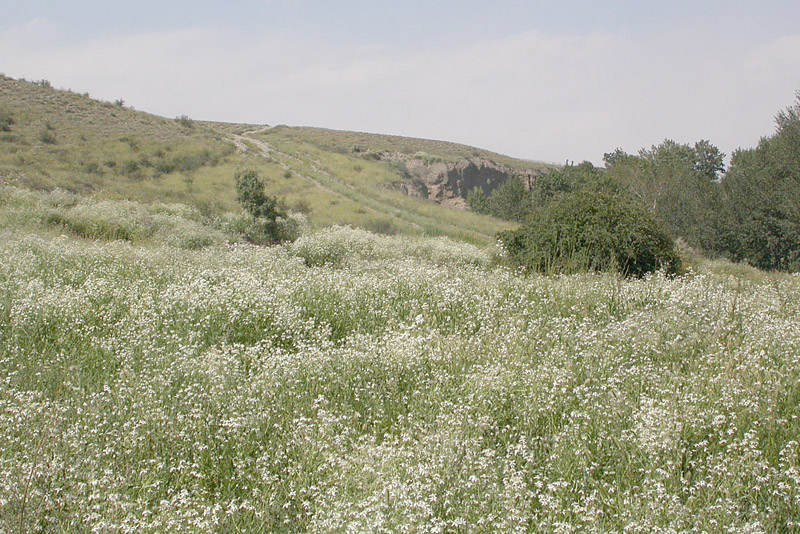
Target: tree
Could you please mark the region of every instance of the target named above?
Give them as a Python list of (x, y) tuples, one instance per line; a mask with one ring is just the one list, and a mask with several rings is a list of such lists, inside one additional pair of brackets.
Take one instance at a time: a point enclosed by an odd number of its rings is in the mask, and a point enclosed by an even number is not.
[(718, 251), (736, 261), (746, 261), (759, 268), (792, 271), (800, 271), (800, 91), (796, 103), (776, 116), (777, 131), (773, 136), (762, 138), (756, 148), (736, 151), (733, 156), (728, 171), (722, 179), (721, 184), (726, 201), (721, 216), (723, 235)]
[(492, 215), (496, 217), (511, 221), (520, 222), (526, 218), (530, 211), (532, 206), (530, 193), (527, 189), (522, 181), (517, 177), (512, 175), (491, 193), (488, 198), (488, 212)]
[(641, 149), (636, 156), (627, 155), (620, 150), (605, 155), (608, 177), (650, 210), (672, 235), (682, 237), (692, 246), (705, 249), (714, 248), (719, 238), (715, 222), (721, 201), (719, 184), (717, 180), (720, 171), (724, 168), (723, 163), (724, 154), (707, 140), (701, 140), (692, 146), (667, 139), (658, 145), (654, 145), (649, 149)]
[(651, 213), (639, 204), (621, 195), (598, 192), (564, 193), (544, 208), (537, 209), (520, 229), (501, 233), (498, 237), (504, 246), (512, 263), (524, 269), (546, 273), (567, 273), (608, 270), (617, 271), (627, 276), (638, 276), (660, 269), (673, 273), (678, 271), (680, 262), (673, 242)]
[(237, 200), (244, 209), (252, 215), (254, 224), (263, 235), (255, 236), (259, 240), (263, 238), (273, 242), (278, 240), (278, 230), (277, 221), (278, 217), (285, 217), (285, 213), (278, 207), (278, 202), (276, 198), (268, 196), (265, 191), (266, 186), (255, 170), (244, 170), (236, 173), (235, 180)]
[(480, 187), (476, 187), (469, 191), (466, 201), (468, 206), (477, 213), (488, 214), (506, 220), (520, 222), (525, 219), (532, 207), (531, 194), (526, 188), (523, 182), (517, 177), (512, 175), (495, 189), (487, 196)]
[(696, 172), (710, 180), (716, 180), (720, 177), (720, 173), (725, 170), (724, 160), (725, 154), (707, 140), (701, 140), (694, 144), (693, 167)]
[(488, 197), (481, 188), (476, 186), (468, 192), (466, 202), (469, 208), (473, 211), (480, 214), (489, 214), (489, 210)]

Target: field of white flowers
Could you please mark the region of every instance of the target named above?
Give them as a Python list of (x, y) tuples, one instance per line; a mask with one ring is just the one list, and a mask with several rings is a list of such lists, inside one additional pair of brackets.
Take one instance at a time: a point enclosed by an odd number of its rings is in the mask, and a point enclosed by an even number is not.
[(332, 228), (277, 248), (214, 245), (200, 250), (19, 232), (6, 228), (0, 238), (0, 532), (318, 532), (322, 533), (613, 532), (800, 533), (800, 276), (769, 276), (734, 267), (701, 270), (673, 279), (660, 276), (628, 281), (612, 275), (522, 276), (495, 266), (488, 251), (442, 239), (388, 238), (346, 228)]

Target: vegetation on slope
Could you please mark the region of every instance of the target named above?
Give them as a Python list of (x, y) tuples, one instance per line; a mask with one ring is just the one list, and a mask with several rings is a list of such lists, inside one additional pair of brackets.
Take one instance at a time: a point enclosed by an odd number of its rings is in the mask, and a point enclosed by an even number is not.
[[(240, 210), (235, 199), (234, 175), (243, 169), (254, 169), (265, 179), (268, 195), (279, 198), (286, 209), (304, 213), (314, 228), (336, 224), (350, 224), (383, 233), (446, 235), (478, 243), (492, 243), (495, 232), (512, 227), (500, 221), (460, 210), (447, 209), (427, 200), (406, 197), (402, 192), (389, 189), (386, 185), (401, 178), (400, 170), (390, 162), (375, 161), (341, 151), (337, 147), (359, 134), (326, 130), (311, 143), (298, 134), (306, 129), (272, 128), (259, 135), (260, 127), (195, 121), (187, 117), (167, 119), (132, 110), (119, 101), (115, 103), (95, 101), (85, 95), (51, 88), (47, 82), (32, 83), (0, 76), (0, 181), (35, 190), (61, 189), (98, 198), (127, 200), (145, 203), (180, 203), (194, 206), (209, 217)], [(462, 151), (478, 149), (421, 140), (404, 139), (404, 145), (416, 151), (457, 146)], [(383, 136), (376, 136), (374, 143), (382, 143)], [(266, 147), (259, 139), (266, 139), (272, 146)]]
[(306, 143), (324, 150), (344, 154), (353, 154), (366, 159), (374, 159), (382, 153), (398, 153), (408, 155), (417, 155), (421, 158), (425, 156), (440, 161), (454, 161), (474, 157), (481, 157), (514, 167), (535, 169), (552, 168), (557, 166), (537, 162), (521, 160), (473, 147), (445, 141), (430, 140), (388, 135), (356, 132), (342, 132), (321, 128), (277, 126), (264, 133), (265, 136), (276, 136), (290, 141)]

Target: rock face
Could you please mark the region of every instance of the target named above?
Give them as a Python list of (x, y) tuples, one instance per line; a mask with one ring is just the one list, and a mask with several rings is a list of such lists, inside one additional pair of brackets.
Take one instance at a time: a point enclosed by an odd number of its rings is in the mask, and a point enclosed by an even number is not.
[(404, 175), (404, 179), (395, 182), (390, 185), (410, 196), (427, 198), (441, 204), (466, 208), (466, 197), (473, 188), (478, 187), (487, 195), (509, 178), (516, 177), (522, 180), (528, 189), (542, 172), (538, 170), (513, 168), (479, 157), (458, 160), (454, 162), (434, 161), (401, 154), (384, 155), (382, 159), (395, 162)]

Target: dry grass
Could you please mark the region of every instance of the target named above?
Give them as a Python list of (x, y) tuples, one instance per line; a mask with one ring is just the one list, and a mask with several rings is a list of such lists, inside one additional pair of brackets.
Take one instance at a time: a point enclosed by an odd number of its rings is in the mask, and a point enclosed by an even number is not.
[(507, 223), (461, 210), (443, 207), (426, 200), (411, 198), (386, 186), (402, 178), (392, 163), (365, 159), (362, 153), (351, 153), (354, 144), (373, 151), (386, 150), (415, 154), (421, 152), (443, 160), (480, 156), (518, 167), (541, 166), (453, 143), (309, 128), (275, 127), (253, 137), (266, 140), (281, 151), (267, 157), (252, 142), (245, 153), (234, 148), (233, 137), (260, 129), (254, 125), (195, 121), (186, 118), (169, 119), (130, 109), (120, 101), (115, 103), (92, 100), (88, 95), (52, 88), (47, 84), (22, 81), (4, 77), (0, 79), (0, 115), (4, 126), (0, 136), (0, 182), (36, 190), (62, 189), (79, 194), (114, 200), (130, 200), (145, 203), (177, 201), (216, 215), (239, 210), (232, 181), (236, 171), (243, 168), (255, 168), (268, 183), (268, 193), (277, 196), (288, 207), (303, 210), (314, 228), (345, 223), (386, 234), (445, 235), (478, 243), (492, 243), (495, 233), (508, 227)]

